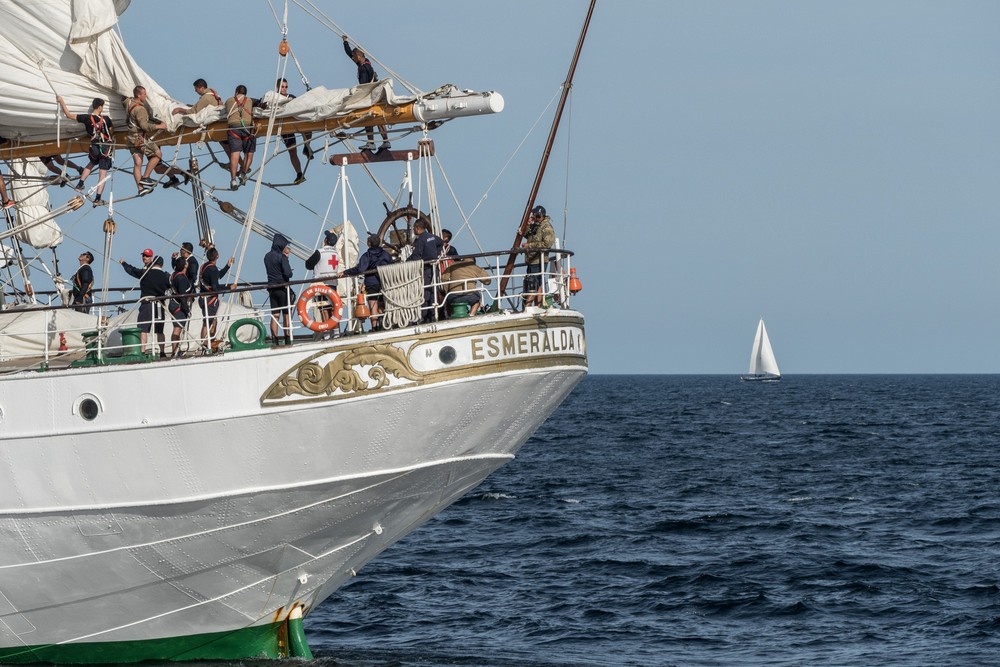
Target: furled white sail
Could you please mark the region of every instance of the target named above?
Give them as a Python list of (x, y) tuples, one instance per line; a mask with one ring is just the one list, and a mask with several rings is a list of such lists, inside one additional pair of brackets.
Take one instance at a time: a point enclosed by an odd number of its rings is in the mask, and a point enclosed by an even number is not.
[(47, 189), (39, 184), (45, 176), (50, 174), (38, 159), (25, 160), (11, 160), (12, 173), (23, 175), (25, 178), (10, 177), (11, 195), (18, 203), (16, 211), (16, 221), (19, 228), (23, 228), (16, 235), (19, 240), (37, 249), (57, 247), (63, 240), (63, 234), (55, 219), (49, 219), (39, 224), (34, 224), (42, 218), (49, 217), (50, 211), (50, 203)]
[[(122, 104), (137, 85), (145, 86), (154, 116), (174, 132), (180, 127), (202, 127), (224, 119), (221, 108), (211, 107), (191, 116), (175, 115), (173, 109), (187, 105), (170, 97), (133, 59), (116, 29), (119, 15), (130, 5), (129, 0), (3, 0), (0, 4), (0, 25), (5, 26), (0, 37), (0, 90), (5, 102), (0, 111), (0, 138), (15, 142), (48, 141), (84, 136), (83, 125), (63, 118), (54, 97), (62, 95), (71, 111), (85, 112), (95, 97), (108, 101), (105, 110), (119, 130), (126, 126), (126, 114)], [(394, 93), (391, 79), (340, 89), (315, 88), (292, 100), (272, 92), (264, 93), (264, 100), (277, 109), (277, 117), (309, 121), (323, 120), (380, 104), (403, 105), (416, 99)], [(413, 113), (423, 121), (500, 112), (505, 101), (497, 92), (473, 93), (448, 84), (421, 98)], [(271, 112), (258, 109), (254, 112), (258, 117)], [(224, 90), (218, 92), (224, 99), (230, 95)]]
[(4, 0), (0, 5), (0, 25), (4, 26), (0, 40), (0, 92), (5, 100), (0, 112), (0, 137), (14, 141), (51, 140), (84, 134), (83, 125), (62, 118), (55, 100), (57, 94), (64, 97), (70, 109), (85, 113), (96, 96), (108, 101), (105, 111), (119, 128), (125, 126), (125, 112), (121, 103), (123, 98), (131, 95), (134, 85), (144, 85), (149, 93), (149, 101), (157, 117), (177, 124), (168, 111), (180, 103), (170, 99), (164, 90), (141, 69), (129, 53), (114, 28), (120, 15), (128, 6), (128, 0)]
[(758, 325), (751, 354), (748, 375), (744, 379), (765, 378), (780, 378), (780, 371), (762, 318)]

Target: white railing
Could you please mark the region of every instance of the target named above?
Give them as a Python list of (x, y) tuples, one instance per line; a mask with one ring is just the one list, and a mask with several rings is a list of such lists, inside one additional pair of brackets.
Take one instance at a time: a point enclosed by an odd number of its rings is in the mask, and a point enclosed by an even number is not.
[[(161, 346), (154, 328), (163, 325), (163, 351), (167, 359), (174, 357), (172, 336), (176, 323), (166, 311), (171, 296), (153, 298), (163, 304), (161, 320), (154, 320), (143, 347), (136, 318), (132, 316), (143, 300), (125, 299), (91, 306), (88, 316), (75, 312), (73, 306), (14, 307), (0, 312), (0, 372), (15, 372), (32, 369), (159, 360)], [(221, 301), (215, 336), (202, 335), (204, 320), (197, 305), (199, 295), (193, 295), (192, 316), (181, 330), (177, 348), (181, 356), (212, 354), (223, 350), (258, 347), (317, 338), (364, 334), (373, 330), (370, 316), (357, 317), (356, 300), (365, 276), (337, 280), (342, 300), (339, 322), (328, 322), (330, 308), (323, 312), (320, 298), (299, 304), (298, 297), (309, 286), (322, 280), (297, 281), (282, 285), (249, 285), (218, 293)], [(510, 251), (461, 256), (463, 261), (474, 260), (486, 272), (489, 282), (473, 278), (443, 281), (440, 260), (430, 262), (433, 278), (425, 287), (430, 293), (429, 303), (420, 302), (420, 318), (404, 326), (467, 317), (466, 308), (444, 308), (450, 292), (477, 296), (480, 304), (477, 315), (524, 310), (529, 293), (525, 293), (526, 264), (520, 262), (505, 276), (506, 259)], [(548, 262), (541, 266), (539, 308), (569, 308), (571, 297), (571, 252), (551, 249)], [(270, 307), (268, 289), (288, 288), (293, 296), (288, 307), (273, 312)], [(308, 314), (306, 321), (326, 323), (309, 329), (298, 315), (300, 308)], [(278, 318), (278, 340), (272, 339), (271, 321)], [(365, 293), (365, 305), (382, 295)], [(289, 327), (283, 327), (286, 313)], [(453, 287), (466, 282), (458, 291)]]

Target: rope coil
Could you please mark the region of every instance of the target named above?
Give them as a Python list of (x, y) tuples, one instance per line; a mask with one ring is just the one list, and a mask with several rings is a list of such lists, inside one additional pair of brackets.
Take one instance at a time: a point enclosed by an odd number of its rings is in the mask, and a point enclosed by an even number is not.
[(423, 302), (423, 266), (421, 262), (403, 262), (376, 267), (382, 286), (382, 291), (386, 306), (385, 312), (382, 316), (383, 328), (401, 328), (407, 326), (420, 318), (420, 308)]

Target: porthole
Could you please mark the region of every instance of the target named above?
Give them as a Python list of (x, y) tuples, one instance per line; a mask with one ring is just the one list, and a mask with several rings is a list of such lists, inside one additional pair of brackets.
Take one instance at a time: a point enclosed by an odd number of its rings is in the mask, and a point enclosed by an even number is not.
[(95, 420), (99, 413), (99, 407), (96, 401), (90, 398), (87, 398), (81, 401), (79, 411), (81, 416), (85, 419), (89, 421)]
[(456, 360), (457, 354), (455, 348), (451, 346), (443, 346), (439, 352), (439, 358), (442, 363), (447, 364), (451, 364)]
[(78, 399), (74, 407), (74, 414), (78, 415), (86, 421), (92, 421), (96, 419), (102, 411), (102, 407), (98, 399), (92, 395), (84, 395)]

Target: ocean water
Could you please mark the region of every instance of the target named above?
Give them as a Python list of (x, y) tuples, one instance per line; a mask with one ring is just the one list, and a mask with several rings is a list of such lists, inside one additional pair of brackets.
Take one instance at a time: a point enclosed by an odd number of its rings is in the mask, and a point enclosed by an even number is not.
[(316, 664), (349, 666), (790, 665), (992, 665), (1000, 660), (1000, 376), (790, 376), (777, 383), (741, 383), (735, 377), (701, 376), (589, 376), (511, 462), (473, 492), (375, 560), (306, 620)]

